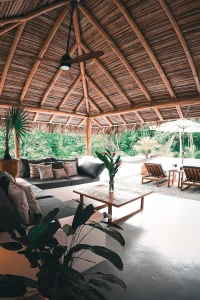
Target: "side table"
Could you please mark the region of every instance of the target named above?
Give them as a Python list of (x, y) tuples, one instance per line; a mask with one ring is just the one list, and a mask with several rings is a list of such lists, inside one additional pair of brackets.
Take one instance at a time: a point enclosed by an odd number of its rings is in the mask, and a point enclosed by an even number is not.
[(170, 187), (174, 184), (177, 172), (178, 174), (178, 188), (181, 188), (181, 179), (183, 175), (183, 170), (172, 169), (167, 171), (169, 172), (168, 176), (168, 187)]

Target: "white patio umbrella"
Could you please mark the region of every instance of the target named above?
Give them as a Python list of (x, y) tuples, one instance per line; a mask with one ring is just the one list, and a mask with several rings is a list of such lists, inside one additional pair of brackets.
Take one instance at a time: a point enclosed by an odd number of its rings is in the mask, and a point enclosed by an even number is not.
[(160, 126), (156, 127), (155, 126), (150, 129), (163, 132), (170, 132), (175, 133), (175, 132), (179, 133), (180, 137), (180, 155), (182, 159), (182, 163), (183, 165), (184, 153), (184, 134), (187, 133), (200, 132), (200, 123), (195, 122), (185, 119), (179, 119), (181, 120), (173, 121), (161, 124)]

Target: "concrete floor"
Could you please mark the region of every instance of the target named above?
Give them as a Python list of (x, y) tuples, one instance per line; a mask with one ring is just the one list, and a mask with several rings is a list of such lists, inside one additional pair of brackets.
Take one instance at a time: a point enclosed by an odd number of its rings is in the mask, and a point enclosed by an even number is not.
[(101, 271), (105, 273), (112, 273), (124, 280), (127, 286), (126, 291), (113, 285), (113, 291), (107, 294), (108, 299), (116, 300), (120, 299), (129, 300), (181, 300), (185, 299), (190, 300), (200, 300), (200, 239), (199, 235), (200, 227), (200, 202), (191, 200), (190, 201), (160, 194), (153, 193), (146, 198), (144, 211), (138, 214), (121, 224), (123, 228), (123, 235), (126, 241), (126, 245), (124, 249), (109, 237), (107, 241), (107, 246), (118, 253), (121, 257), (124, 263), (124, 272), (116, 270), (109, 262), (104, 262), (97, 266), (91, 269), (91, 273)]

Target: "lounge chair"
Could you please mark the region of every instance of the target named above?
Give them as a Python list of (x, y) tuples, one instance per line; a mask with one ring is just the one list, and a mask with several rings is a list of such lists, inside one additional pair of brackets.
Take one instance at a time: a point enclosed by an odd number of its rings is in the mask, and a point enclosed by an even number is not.
[[(191, 186), (196, 186), (200, 187), (200, 167), (188, 166), (183, 166), (184, 174), (182, 174), (181, 183), (181, 189), (182, 191), (190, 187)], [(185, 174), (185, 178), (182, 177), (184, 177), (183, 175)]]
[(154, 181), (158, 182), (157, 183), (157, 186), (160, 187), (162, 185), (166, 184), (168, 182), (168, 178), (166, 173), (164, 171), (161, 165), (162, 164), (152, 163), (144, 163), (145, 166), (148, 172), (149, 173), (143, 176), (142, 177), (142, 184), (148, 183)]

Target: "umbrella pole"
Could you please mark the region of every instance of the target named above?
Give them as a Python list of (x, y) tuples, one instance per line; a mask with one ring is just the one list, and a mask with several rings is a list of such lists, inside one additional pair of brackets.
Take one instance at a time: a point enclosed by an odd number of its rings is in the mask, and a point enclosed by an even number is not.
[(182, 139), (181, 132), (179, 132), (179, 136), (180, 148), (180, 158), (182, 158)]

